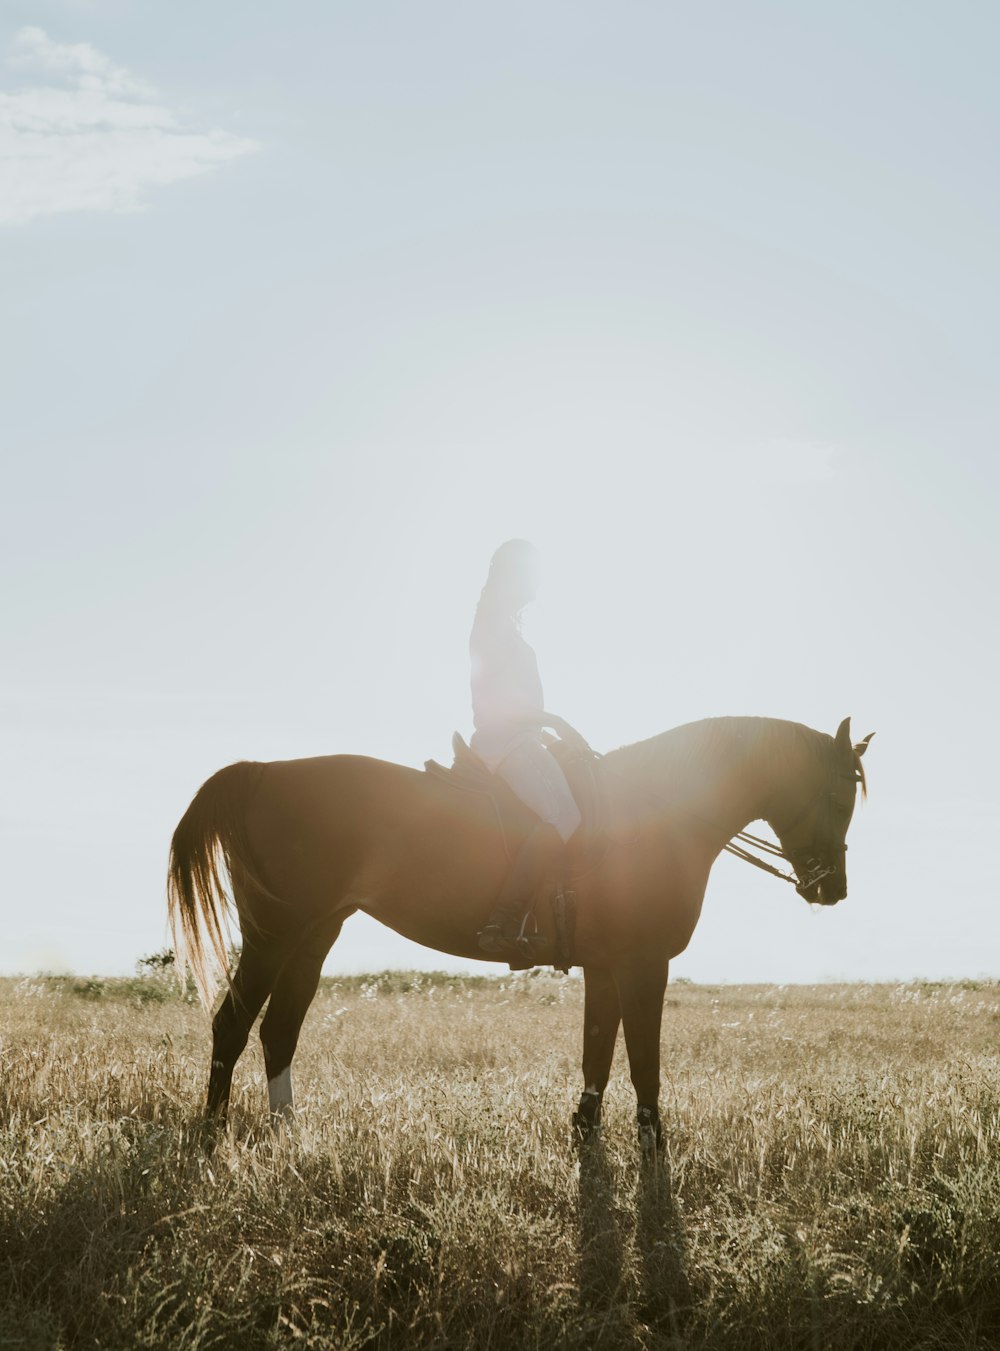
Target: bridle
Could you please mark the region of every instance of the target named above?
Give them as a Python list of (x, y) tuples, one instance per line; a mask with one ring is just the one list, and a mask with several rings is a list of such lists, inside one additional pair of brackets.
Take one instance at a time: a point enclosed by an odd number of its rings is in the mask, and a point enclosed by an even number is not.
[[(785, 850), (782, 846), (742, 830), (723, 847), (724, 851), (780, 879), (795, 885), (801, 895), (837, 870), (832, 864), (826, 865), (811, 852), (816, 846), (808, 846), (804, 849)], [(849, 778), (856, 783), (861, 781), (861, 776), (857, 770), (850, 772), (831, 765), (826, 782), (809, 801), (788, 828), (791, 832), (819, 804), (826, 805), (835, 799), (834, 785), (837, 778)], [(787, 873), (753, 854), (746, 845), (791, 863), (794, 871)], [(808, 849), (811, 855), (800, 865), (795, 862), (794, 856), (804, 853)], [(845, 842), (842, 847), (846, 852), (847, 846)]]

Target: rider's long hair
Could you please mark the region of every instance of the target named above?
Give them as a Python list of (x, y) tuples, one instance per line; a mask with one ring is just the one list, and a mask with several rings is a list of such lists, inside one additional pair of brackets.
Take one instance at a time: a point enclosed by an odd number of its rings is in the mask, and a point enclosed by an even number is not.
[(476, 615), (482, 611), (499, 610), (519, 627), (522, 609), (534, 597), (534, 585), (539, 565), (539, 551), (527, 540), (514, 538), (500, 545), (492, 556), (486, 582), (481, 592)]

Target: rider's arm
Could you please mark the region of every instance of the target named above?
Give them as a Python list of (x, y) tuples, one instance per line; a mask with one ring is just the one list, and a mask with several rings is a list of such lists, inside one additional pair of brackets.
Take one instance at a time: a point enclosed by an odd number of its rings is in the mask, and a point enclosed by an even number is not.
[(556, 731), (562, 741), (574, 746), (577, 750), (593, 754), (592, 749), (582, 735), (564, 719), (545, 710), (542, 715), (542, 725)]

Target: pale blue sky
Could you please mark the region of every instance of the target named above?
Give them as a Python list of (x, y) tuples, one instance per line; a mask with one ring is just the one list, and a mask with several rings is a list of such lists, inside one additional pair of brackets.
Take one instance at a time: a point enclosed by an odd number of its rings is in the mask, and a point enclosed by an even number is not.
[[(117, 0), (8, 0), (0, 20), (0, 356), (3, 588), (1, 969), (123, 970), (165, 941), (163, 875), (170, 832), (199, 783), (224, 762), (352, 750), (418, 765), (469, 723), (466, 636), (490, 551), (511, 534), (534, 538), (547, 558), (546, 588), (529, 621), (550, 703), (605, 748), (713, 713), (774, 714), (831, 730), (846, 713), (875, 738), (868, 761), (873, 797), (852, 826), (848, 901), (817, 916), (782, 887), (728, 859), (718, 864), (699, 931), (674, 971), (700, 980), (1000, 974), (996, 843), (997, 331), (1000, 312), (997, 53), (1000, 13), (992, 4), (271, 4), (155, 5)], [(448, 963), (363, 920), (351, 921), (328, 969)]]

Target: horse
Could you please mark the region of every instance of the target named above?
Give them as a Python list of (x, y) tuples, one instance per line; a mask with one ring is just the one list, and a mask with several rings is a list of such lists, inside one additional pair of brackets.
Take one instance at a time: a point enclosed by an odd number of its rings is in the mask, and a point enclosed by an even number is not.
[[(476, 941), (510, 863), (494, 805), (487, 795), (458, 791), (440, 776), (361, 755), (333, 755), (276, 762), (241, 761), (219, 770), (200, 788), (174, 831), (169, 858), (168, 907), (179, 971), (192, 973), (206, 1008), (213, 1003), (214, 967), (225, 973), (225, 993), (213, 1018), (207, 1118), (225, 1122), (234, 1068), (265, 1001), (268, 1007), (260, 1027), (272, 1120), (292, 1112), (291, 1066), (303, 1020), (318, 988), (322, 965), (349, 915), (359, 910), (424, 946), (465, 959), (483, 959)], [(661, 1018), (670, 960), (685, 949), (698, 922), (711, 867), (730, 840), (755, 820), (767, 821), (793, 869), (797, 892), (808, 902), (831, 905), (847, 896), (846, 839), (858, 789), (868, 792), (861, 760), (870, 738), (854, 746), (847, 717), (832, 736), (794, 722), (772, 718), (724, 717), (689, 723), (599, 758), (607, 809), (603, 848), (572, 885), (576, 903), (572, 963), (584, 969), (583, 1091), (572, 1121), (581, 1136), (597, 1130), (619, 1028), (623, 1024), (641, 1143), (663, 1144), (659, 1116)], [(243, 942), (235, 973), (227, 963), (228, 913), (234, 904)], [(542, 904), (535, 909), (540, 939), (555, 944), (554, 913)]]

